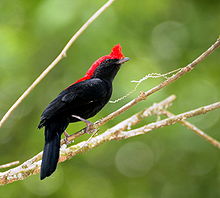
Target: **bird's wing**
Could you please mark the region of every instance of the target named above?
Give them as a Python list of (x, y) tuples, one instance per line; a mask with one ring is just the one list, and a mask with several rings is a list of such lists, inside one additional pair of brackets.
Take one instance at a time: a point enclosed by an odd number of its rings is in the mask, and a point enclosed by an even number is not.
[(103, 80), (97, 79), (90, 79), (88, 80), (87, 80), (77, 84), (75, 87), (73, 84), (73, 87), (69, 87), (68, 93), (65, 94), (62, 98), (62, 102), (66, 103), (67, 104), (75, 105), (78, 107), (89, 103), (92, 101), (96, 101), (101, 99), (104, 97), (106, 97), (106, 90), (105, 92), (106, 86)]
[(40, 123), (38, 127), (40, 128), (43, 127), (46, 121), (47, 120), (53, 117), (59, 116), (60, 114), (64, 113), (70, 109), (70, 106), (72, 110), (74, 107), (79, 108), (89, 103), (101, 100), (106, 97), (106, 84), (100, 79), (90, 79), (73, 85), (69, 87), (58, 95), (46, 108), (42, 114)]

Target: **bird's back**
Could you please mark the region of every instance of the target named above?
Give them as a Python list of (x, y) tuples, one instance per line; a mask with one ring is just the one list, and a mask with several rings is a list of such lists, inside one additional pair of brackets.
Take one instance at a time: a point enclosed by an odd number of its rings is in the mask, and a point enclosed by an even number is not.
[(60, 93), (46, 108), (42, 114), (40, 123), (38, 127), (40, 128), (44, 126), (51, 120), (57, 119), (65, 117), (69, 122), (73, 122), (78, 121), (75, 117), (73, 119), (71, 115), (76, 115), (81, 117), (87, 119), (97, 114), (104, 106), (109, 100), (111, 96), (112, 92), (112, 83), (107, 81), (96, 78), (92, 79), (86, 80), (85, 81), (74, 84), (69, 87)]

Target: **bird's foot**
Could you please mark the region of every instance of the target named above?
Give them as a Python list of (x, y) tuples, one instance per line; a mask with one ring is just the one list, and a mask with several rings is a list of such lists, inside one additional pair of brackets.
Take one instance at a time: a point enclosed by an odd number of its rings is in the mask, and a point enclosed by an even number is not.
[(69, 135), (65, 130), (64, 133), (64, 137), (65, 135), (64, 141), (66, 145), (68, 145), (72, 143), (73, 142), (75, 141), (73, 140), (69, 141), (68, 138), (72, 135)]
[(87, 127), (85, 129), (85, 133), (90, 134), (92, 134), (96, 132), (98, 130), (93, 128), (93, 124), (91, 121), (88, 125), (87, 123)]
[(94, 123), (91, 122), (85, 119), (80, 117), (81, 116), (73, 115), (71, 116), (78, 119), (79, 119), (79, 120), (84, 122), (87, 126), (85, 129), (85, 133), (91, 134), (95, 132), (97, 130), (93, 128)]

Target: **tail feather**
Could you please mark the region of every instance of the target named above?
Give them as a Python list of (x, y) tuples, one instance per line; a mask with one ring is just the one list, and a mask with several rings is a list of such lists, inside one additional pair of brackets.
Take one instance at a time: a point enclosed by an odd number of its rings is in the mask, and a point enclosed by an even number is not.
[(65, 130), (66, 126), (64, 127), (57, 126), (57, 124), (53, 124), (51, 128), (51, 125), (45, 127), (45, 142), (43, 155), (42, 159), (40, 175), (40, 179), (42, 180), (46, 177), (50, 176), (56, 169), (59, 157), (60, 144), (61, 136), (62, 132)]
[(49, 142), (46, 142), (44, 148), (43, 156), (42, 158), (41, 171), (40, 176), (41, 180), (45, 178), (46, 177), (50, 176), (56, 169), (59, 157), (60, 143), (60, 135), (57, 134), (54, 138), (54, 139)]

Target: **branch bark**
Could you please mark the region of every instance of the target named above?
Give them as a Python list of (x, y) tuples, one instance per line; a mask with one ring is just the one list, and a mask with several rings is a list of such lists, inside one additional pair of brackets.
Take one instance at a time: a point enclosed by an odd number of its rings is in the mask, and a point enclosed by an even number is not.
[(166, 126), (172, 125), (180, 121), (182, 121), (188, 118), (203, 114), (204, 114), (210, 111), (220, 108), (220, 102), (218, 102), (205, 106), (201, 107), (197, 109), (183, 113), (178, 115), (174, 115), (166, 119), (153, 123), (147, 125), (139, 128), (137, 129), (132, 130), (128, 132), (124, 131), (120, 132), (120, 134), (114, 138), (118, 140), (120, 139), (124, 139), (135, 136), (147, 133), (155, 129), (157, 129)]
[[(201, 137), (206, 140), (210, 143), (216, 147), (220, 149), (220, 142), (215, 139), (211, 137), (205, 133), (200, 129), (189, 122), (184, 120), (180, 121), (179, 121), (182, 125), (187, 127), (187, 128), (191, 130)], [(175, 115), (168, 111), (164, 109), (163, 108), (162, 113), (168, 117), (170, 117), (175, 116)]]
[[(181, 122), (188, 126), (184, 120), (191, 117), (206, 113), (213, 110), (220, 108), (220, 102), (209, 105), (187, 112), (177, 115), (167, 115), (170, 117), (159, 121), (155, 122), (136, 129), (130, 130), (131, 126), (134, 126), (146, 117), (152, 114), (156, 114), (167, 108), (175, 98), (175, 96), (171, 96), (171, 97), (140, 112), (127, 119), (101, 134), (95, 137), (90, 138), (88, 141), (84, 141), (72, 146), (68, 147), (65, 144), (61, 145), (59, 162), (62, 162), (78, 154), (82, 153), (100, 145), (100, 144), (114, 140), (120, 140), (147, 133), (155, 129)], [(220, 40), (219, 37), (215, 43), (191, 63), (184, 67), (178, 72), (158, 85), (146, 92), (142, 92), (139, 96), (122, 107), (94, 124), (93, 129), (97, 129), (98, 128), (127, 110), (136, 104), (146, 99), (147, 97), (174, 82), (185, 74), (192, 70), (202, 61), (217, 49), (220, 45)], [(65, 57), (68, 50), (75, 41), (87, 28), (92, 22), (112, 4), (116, 0), (110, 0), (105, 4), (82, 26), (70, 40), (61, 52), (56, 58), (43, 72), (12, 106), (4, 116), (0, 122), (0, 128), (17, 107), (30, 93), (51, 70)], [(41, 161), (42, 151), (35, 156), (22, 164), (21, 165), (4, 172), (0, 172), (0, 185), (11, 183), (15, 181), (22, 180), (34, 174), (39, 173)], [(84, 134), (84, 130), (77, 133), (68, 139), (70, 141), (75, 138)], [(197, 128), (190, 126), (190, 128), (198, 132)]]
[(13, 161), (15, 162), (11, 162), (6, 164), (0, 165), (0, 169), (12, 167), (10, 166), (13, 166), (17, 165), (21, 162), (17, 161)]
[[(194, 69), (197, 65), (217, 49), (220, 45), (220, 38), (218, 38), (216, 42), (213, 44), (204, 52), (192, 62), (186, 66), (184, 67), (178, 72), (174, 75), (164, 81), (158, 85), (154, 87), (146, 92), (141, 92), (139, 96), (126, 104), (114, 112), (110, 114), (104, 118), (98, 121), (93, 125), (92, 129), (96, 129), (101, 126), (105, 124), (107, 122), (113, 119), (119, 115), (126, 111), (138, 103), (146, 99), (147, 97), (174, 82), (185, 74), (189, 72)], [(82, 130), (67, 138), (68, 141), (71, 141), (78, 137), (83, 135), (84, 133), (85, 135), (85, 129)]]
[[(176, 95), (172, 95), (169, 97), (157, 104), (156, 103), (152, 106), (136, 114), (119, 124), (114, 127), (114, 130), (123, 130), (139, 123), (140, 120), (151, 115), (151, 114), (155, 114), (156, 111), (159, 112), (159, 110), (166, 109), (170, 104), (171, 106), (172, 102), (176, 99)], [(66, 139), (61, 141), (61, 144), (65, 144), (67, 139), (67, 142), (70, 142), (79, 137), (85, 134), (86, 132), (85, 128), (77, 132), (70, 136)], [(106, 123), (101, 121), (106, 119), (105, 118), (98, 121), (89, 129), (91, 130), (95, 130)], [(127, 125), (128, 124), (130, 125)]]
[(0, 122), (0, 129), (2, 126), (12, 113), (18, 106), (31, 92), (46, 76), (64, 57), (66, 57), (67, 52), (72, 45), (79, 37), (88, 27), (88, 26), (96, 20), (115, 0), (109, 0), (97, 11), (91, 16), (88, 20), (72, 37), (66, 45), (61, 52), (55, 59), (40, 75), (31, 85), (17, 100), (10, 108), (3, 117)]
[(216, 42), (213, 44), (203, 53), (192, 62), (186, 66), (181, 69), (181, 70), (171, 77), (146, 92), (142, 92), (138, 97), (132, 100), (128, 103), (123, 106), (116, 111), (108, 115), (108, 116), (101, 120), (97, 124), (97, 125), (101, 124), (100, 125), (104, 124), (110, 120), (124, 112), (129, 109), (133, 106), (140, 102), (144, 100), (149, 96), (165, 87), (174, 82), (185, 74), (191, 71), (192, 70), (201, 62), (217, 49), (220, 45), (220, 38), (218, 38)]
[[(107, 142), (114, 140), (118, 140), (125, 139), (135, 136), (147, 133), (155, 129), (174, 124), (177, 122), (184, 120), (191, 117), (206, 113), (213, 110), (220, 108), (220, 102), (209, 105), (187, 112), (159, 121), (146, 125), (137, 129), (131, 130), (130, 129), (131, 126), (135, 126), (138, 123), (143, 119), (150, 115), (159, 113), (163, 109), (168, 107), (172, 102), (175, 98), (175, 96), (171, 96), (163, 101), (148, 108), (134, 115), (101, 134), (86, 141), (81, 142), (75, 145), (68, 147), (65, 145), (62, 146), (60, 150), (60, 157), (59, 162), (65, 161), (71, 158), (76, 155), (87, 151), (102, 144), (102, 143)], [(41, 162), (42, 152), (17, 167), (4, 172), (0, 173), (0, 185), (11, 183), (15, 181), (22, 180), (26, 178), (31, 175), (39, 173), (40, 167)]]

